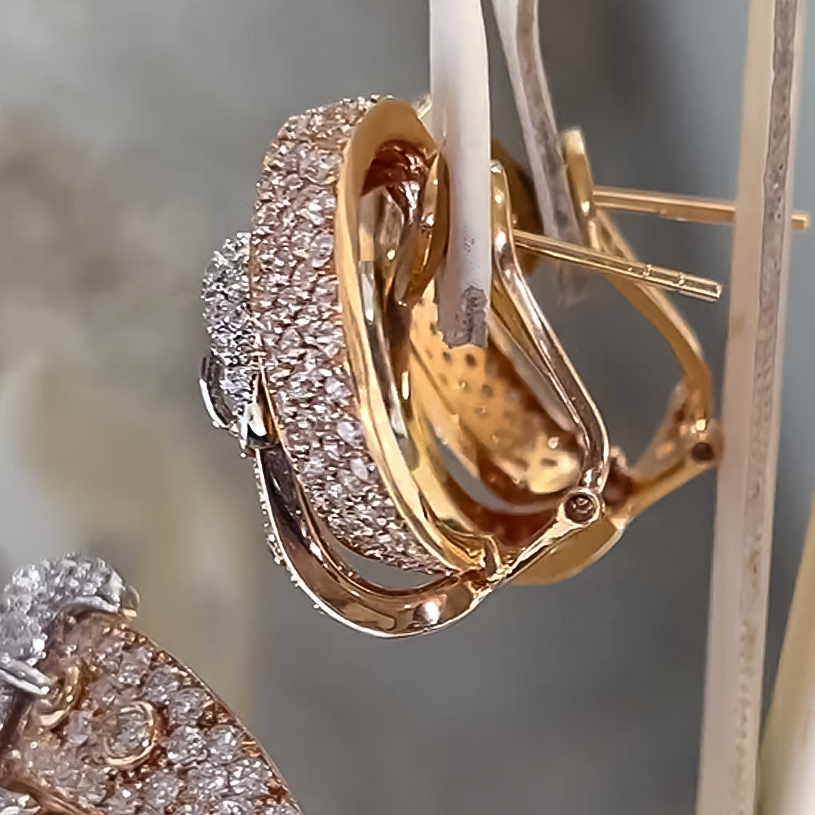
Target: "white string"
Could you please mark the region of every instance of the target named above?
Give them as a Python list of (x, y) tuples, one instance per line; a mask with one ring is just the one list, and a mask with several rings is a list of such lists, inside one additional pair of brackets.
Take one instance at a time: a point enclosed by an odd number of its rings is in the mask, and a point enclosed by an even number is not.
[(433, 104), (431, 127), (434, 138), (441, 145), (450, 175), (450, 242), (445, 267), (437, 283), (440, 328), (447, 344), (452, 347), (470, 343), (482, 346), (486, 343), (486, 326), (492, 269), (491, 226), (491, 184), (490, 179), (491, 135), (487, 46), (481, 0), (430, 0), (430, 85)]

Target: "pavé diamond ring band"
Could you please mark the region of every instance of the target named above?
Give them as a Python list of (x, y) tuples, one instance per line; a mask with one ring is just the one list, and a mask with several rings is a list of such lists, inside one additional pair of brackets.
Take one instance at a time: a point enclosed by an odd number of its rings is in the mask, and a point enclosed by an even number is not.
[[(694, 357), (696, 380), (685, 378), (655, 444), (647, 471), (629, 467), (621, 453), (610, 448), (602, 417), (528, 289), (517, 253), (509, 182), (500, 164), (493, 164), (493, 293), (486, 348), (447, 348), (437, 330), (433, 280), (446, 255), (448, 182), (444, 160), (413, 106), (393, 99), (357, 100), (329, 105), (289, 119), (265, 157), (251, 232), (227, 241), (207, 271), (203, 293), (211, 347), (202, 369), (202, 392), (213, 422), (237, 435), (246, 454), (253, 457), (274, 553), (321, 609), (354, 628), (381, 636), (403, 636), (435, 630), (465, 615), (498, 586), (512, 578), (545, 583), (574, 574), (609, 549), (635, 513), (716, 461), (719, 443), (703, 381), (705, 368), (692, 335), (651, 284), (676, 273), (648, 266), (639, 278), (638, 264), (606, 220), (595, 243), (580, 247), (535, 238), (525, 247), (618, 275), (624, 292), (668, 337), (681, 362)], [(362, 577), (357, 555), (411, 573), (426, 582), (405, 588), (403, 578), (386, 587)], [(574, 156), (576, 194), (591, 194), (584, 165)], [(711, 292), (710, 282), (682, 275), (681, 286)]]
[(70, 557), (19, 568), (0, 598), (0, 810), (6, 815), (34, 815), (48, 812), (128, 815), (298, 815), (299, 811), (272, 761), (227, 708), (192, 671), (131, 627), (138, 599), (115, 572), (101, 561)]

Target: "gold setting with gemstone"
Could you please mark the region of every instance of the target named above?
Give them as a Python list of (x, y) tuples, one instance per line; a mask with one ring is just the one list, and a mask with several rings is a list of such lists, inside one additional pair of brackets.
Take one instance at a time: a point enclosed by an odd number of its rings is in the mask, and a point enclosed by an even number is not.
[[(118, 611), (95, 611), (93, 599), (79, 592), (77, 597), (55, 597), (39, 616), (46, 623), (48, 644), (36, 667), (51, 690), (42, 698), (14, 688), (3, 726), (0, 759), (0, 801), (9, 813), (48, 811), (102, 815), (192, 815), (298, 815), (299, 811), (273, 762), (224, 704), (192, 671), (130, 626), (132, 605), (119, 602), (125, 593), (117, 595)], [(89, 563), (67, 558), (39, 572), (45, 582), (52, 576), (55, 584), (80, 585), (69, 577)], [(4, 592), (3, 607), (13, 606), (18, 598), (25, 598), (28, 584), (24, 574)], [(13, 647), (24, 653), (28, 639)], [(23, 637), (37, 636), (34, 628)]]
[[(289, 119), (265, 157), (251, 233), (226, 244), (208, 272), (204, 294), (212, 346), (203, 368), (202, 392), (214, 422), (239, 436), (242, 450), (254, 460), (274, 554), (322, 610), (353, 628), (380, 636), (408, 636), (441, 628), (468, 613), (489, 593), (506, 581), (546, 583), (572, 576), (607, 551), (637, 513), (718, 462), (722, 439), (712, 411), (710, 374), (693, 333), (659, 287), (715, 300), (722, 288), (711, 281), (638, 262), (595, 195), (580, 132), (565, 134), (567, 171), (586, 246), (561, 245), (518, 228), (512, 206), (529, 206), (522, 186), (512, 187), (500, 163), (493, 166), (493, 288), (487, 347), (449, 349), (436, 328), (433, 278), (445, 263), (448, 195), (444, 160), (413, 107), (393, 99), (359, 99), (325, 106)], [(603, 419), (528, 287), (516, 246), (601, 271), (665, 337), (683, 369), (683, 379), (648, 452), (633, 466), (608, 441)], [(345, 551), (431, 578), (418, 588), (398, 589), (370, 582), (344, 555)]]

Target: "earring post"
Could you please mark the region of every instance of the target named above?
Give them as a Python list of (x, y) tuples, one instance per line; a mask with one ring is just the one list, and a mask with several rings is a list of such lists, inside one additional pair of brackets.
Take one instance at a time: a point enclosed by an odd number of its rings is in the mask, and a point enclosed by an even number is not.
[(713, 280), (649, 264), (617, 257), (580, 246), (520, 230), (513, 230), (513, 237), (517, 246), (533, 253), (580, 266), (589, 270), (634, 280), (709, 302), (715, 302), (721, 297), (722, 285)]
[[(595, 204), (599, 208), (653, 215), (670, 220), (704, 223), (731, 223), (735, 217), (735, 206), (733, 202), (726, 201), (611, 187), (596, 186), (593, 191)], [(793, 230), (804, 231), (809, 228), (810, 218), (809, 213), (795, 210), (792, 215)]]

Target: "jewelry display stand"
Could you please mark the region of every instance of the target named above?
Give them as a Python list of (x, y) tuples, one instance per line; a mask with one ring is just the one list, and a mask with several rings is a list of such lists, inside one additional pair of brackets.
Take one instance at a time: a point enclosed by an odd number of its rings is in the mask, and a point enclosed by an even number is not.
[[(697, 815), (749, 815), (756, 810), (758, 745), (761, 721), (767, 610), (779, 433), (784, 337), (791, 230), (792, 188), (803, 28), (803, 3), (796, 0), (752, 0), (744, 81), (742, 133), (730, 290), (730, 315), (723, 389), (722, 423), (725, 430), (725, 453), (719, 473), (710, 601), (705, 699)], [(781, 815), (781, 810), (766, 810), (766, 815)]]
[[(749, 815), (757, 809), (757, 773), (769, 577), (778, 448), (786, 302), (792, 222), (792, 191), (803, 29), (803, 1), (794, 0), (752, 0), (744, 81), (743, 116), (730, 289), (730, 314), (723, 393), (723, 423), (726, 435), (726, 454), (720, 470), (711, 584), (706, 685), (697, 815)], [(575, 242), (576, 225), (562, 216), (569, 193), (559, 169), (559, 138), (540, 51), (536, 0), (493, 0), (545, 232)], [(775, 787), (792, 772), (805, 773), (794, 748), (777, 735), (764, 757)], [(768, 815), (801, 815), (809, 810), (799, 804), (762, 810)], [(466, 169), (467, 156), (458, 154), (457, 173), (482, 171), (474, 165)], [(809, 642), (802, 636), (787, 642), (787, 650), (807, 649)], [(774, 789), (765, 801), (798, 800), (793, 794), (785, 797)], [(806, 653), (784, 654), (789, 663), (806, 660)], [(462, 98), (464, 88), (450, 96)], [(784, 760), (773, 755), (783, 750)], [(790, 721), (789, 705), (783, 711)]]

